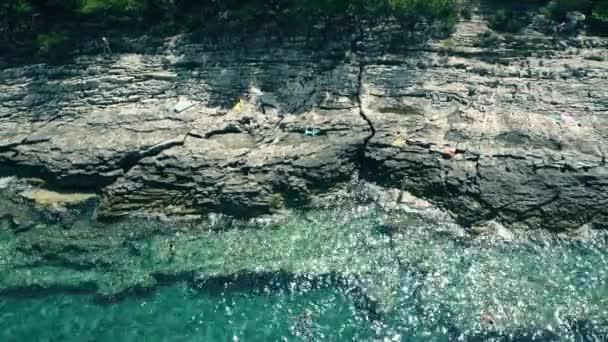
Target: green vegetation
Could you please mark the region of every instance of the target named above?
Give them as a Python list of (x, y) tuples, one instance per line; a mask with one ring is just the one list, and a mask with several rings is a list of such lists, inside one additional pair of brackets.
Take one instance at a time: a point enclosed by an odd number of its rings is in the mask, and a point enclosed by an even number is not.
[(461, 2), (460, 11), (460, 16), (465, 19), (469, 21), (472, 17), (473, 13), (475, 7), (479, 5), (479, 0), (465, 0)]
[(524, 26), (521, 20), (517, 17), (515, 12), (510, 10), (502, 9), (498, 9), (494, 15), (488, 18), (489, 26), (493, 29), (497, 31), (501, 31), (513, 33), (519, 32)]
[(608, 0), (555, 0), (548, 3), (544, 11), (549, 12), (552, 17), (558, 20), (568, 20), (568, 14), (577, 11), (586, 15), (586, 21), (592, 31), (596, 33), (604, 34), (608, 34)]
[(65, 43), (66, 39), (66, 34), (59, 32), (48, 32), (44, 33), (41, 33), (37, 35), (36, 41), (39, 48), (39, 53), (43, 55), (47, 55), (47, 56), (55, 51), (57, 51), (60, 46)]
[(47, 56), (54, 48), (62, 47), (83, 37), (97, 37), (109, 34), (113, 31), (128, 32), (139, 31), (153, 34), (158, 33), (169, 34), (201, 30), (207, 32), (211, 27), (223, 31), (227, 29), (250, 31), (252, 26), (259, 29), (277, 29), (279, 33), (307, 30), (322, 22), (334, 29), (351, 28), (360, 20), (375, 21), (391, 20), (411, 28), (415, 22), (422, 21), (439, 23), (438, 27), (449, 29), (457, 22), (460, 0), (236, 0), (13, 0), (0, 3), (0, 44), (22, 45), (27, 42), (36, 44), (35, 50)]
[(597, 33), (604, 34), (608, 34), (608, 0), (604, 0), (599, 2), (592, 8), (591, 15), (589, 21), (591, 28)]
[[(608, 34), (608, 0), (536, 0), (529, 2), (530, 6), (537, 8), (536, 12), (559, 23), (571, 21), (574, 14), (579, 13), (585, 15), (585, 23), (593, 34)], [(525, 18), (520, 17), (516, 14), (534, 14), (534, 8), (528, 13), (521, 13), (521, 9), (513, 9), (513, 5), (519, 3), (512, 0), (501, 1), (503, 8), (497, 10), (495, 14), (488, 19), (490, 26), (495, 30), (509, 32), (518, 32), (525, 26), (526, 22)]]
[(557, 0), (555, 1), (550, 1), (546, 6), (547, 11), (553, 18), (565, 20), (568, 13), (571, 12), (577, 11), (589, 13), (593, 6), (593, 2), (599, 3), (602, 1), (584, 0)]
[[(301, 33), (321, 27), (332, 31), (352, 30), (359, 22), (399, 24), (406, 29), (412, 29), (416, 23), (423, 21), (430, 24), (434, 29), (449, 32), (456, 23), (459, 17), (470, 18), (473, 10), (479, 0), (12, 0), (0, 2), (0, 48), (10, 51), (17, 51), (14, 47), (28, 47), (28, 52), (50, 57), (69, 51), (75, 42), (115, 33), (142, 32), (151, 35), (163, 35), (197, 31), (205, 32), (206, 36), (213, 36), (220, 32), (236, 31), (249, 32), (254, 28), (261, 30), (273, 30), (278, 34)], [(521, 3), (514, 0), (497, 1), (505, 8), (497, 10), (489, 19), (490, 26), (498, 31), (519, 32), (534, 12), (542, 13), (557, 22), (567, 21), (572, 12), (582, 12), (586, 18), (585, 23), (593, 33), (608, 33), (608, 0), (531, 0), (532, 9), (526, 13), (513, 7)]]
[[(27, 22), (32, 15), (46, 17), (53, 15), (62, 20), (85, 22), (95, 19), (104, 24), (109, 24), (118, 19), (128, 18), (134, 23), (144, 23), (150, 25), (157, 25), (159, 20), (165, 20), (164, 25), (180, 25), (180, 21), (186, 17), (200, 21), (212, 19), (237, 20), (246, 21), (252, 19), (279, 19), (287, 17), (291, 19), (301, 19), (305, 15), (314, 15), (324, 17), (344, 16), (349, 17), (377, 17), (394, 16), (400, 18), (424, 18), (432, 20), (453, 20), (458, 14), (459, 0), (379, 0), (375, 1), (357, 0), (228, 0), (221, 1), (215, 0), (64, 0), (17, 0), (7, 4), (0, 5), (0, 14), (7, 19), (3, 29), (22, 29), (28, 26)], [(8, 22), (10, 16), (14, 21)]]

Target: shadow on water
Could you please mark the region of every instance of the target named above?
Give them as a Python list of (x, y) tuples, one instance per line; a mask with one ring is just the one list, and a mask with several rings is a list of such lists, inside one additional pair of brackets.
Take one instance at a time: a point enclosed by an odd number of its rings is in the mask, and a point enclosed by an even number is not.
[[(319, 275), (295, 274), (283, 271), (277, 272), (246, 272), (230, 275), (213, 277), (197, 278), (195, 272), (186, 272), (173, 275), (153, 274), (157, 284), (147, 287), (143, 286), (131, 288), (127, 291), (109, 296), (93, 295), (93, 300), (96, 304), (105, 306), (118, 304), (126, 300), (146, 300), (157, 294), (159, 289), (174, 286), (185, 283), (194, 295), (216, 298), (238, 295), (256, 296), (299, 295), (321, 290), (327, 290), (344, 295), (350, 300), (361, 315), (373, 320), (382, 320), (382, 314), (376, 301), (367, 295), (367, 290), (358, 275), (345, 276), (335, 273)], [(65, 294), (94, 294), (97, 289), (94, 285), (90, 288), (59, 288), (48, 291), (40, 291), (29, 289), (25, 292), (41, 298), (48, 295)], [(19, 288), (6, 294), (11, 297), (14, 293), (18, 298), (23, 296)]]
[[(315, 238), (325, 240), (322, 251), (317, 244), (303, 256), (307, 261), (336, 252), (353, 251), (356, 257), (372, 260), (368, 267), (348, 267), (359, 260), (350, 257), (338, 271), (315, 275), (285, 271), (289, 264), (264, 263), (271, 256), (261, 253), (258, 261), (245, 268), (240, 264), (232, 268), (206, 268), (203, 257), (182, 272), (174, 270), (167, 258), (181, 259), (180, 251), (172, 255), (166, 244), (174, 238), (165, 225), (150, 221), (109, 226), (80, 227), (79, 235), (61, 235), (66, 244), (57, 244), (59, 252), (67, 248), (73, 253), (74, 236), (83, 241), (98, 241), (96, 248), (82, 249), (100, 261), (99, 252), (113, 246), (129, 255), (135, 251), (133, 263), (125, 262), (125, 270), (133, 270), (140, 286), (110, 297), (99, 296), (108, 280), (119, 281), (121, 276), (113, 264), (97, 265), (105, 277), (99, 288), (93, 283), (80, 278), (84, 270), (74, 270), (80, 281), (78, 287), (15, 287), (1, 294), (0, 299), (4, 308), (37, 306), (29, 312), (33, 315), (61, 301), (74, 310), (86, 310), (92, 316), (110, 316), (106, 321), (114, 327), (122, 318), (121, 310), (131, 310), (133, 324), (146, 324), (139, 320), (140, 306), (154, 311), (154, 319), (162, 320), (164, 315), (182, 315), (187, 318), (199, 312), (201, 306), (208, 305), (205, 324), (218, 326), (222, 333), (231, 333), (232, 326), (220, 329), (225, 322), (225, 311), (233, 312), (239, 324), (259, 325), (276, 337), (292, 328), (304, 341), (325, 341), (313, 332), (335, 329), (351, 329), (363, 341), (390, 339), (397, 336), (404, 341), (607, 341), (601, 314), (591, 310), (602, 310), (601, 298), (603, 291), (605, 238), (584, 242), (542, 236), (522, 242), (487, 244), (462, 234), (462, 230), (404, 218), (371, 215), (344, 221), (344, 211), (317, 216), (295, 215), (291, 220), (301, 222), (293, 227), (273, 228), (263, 232), (253, 228), (240, 230), (237, 223), (228, 230), (208, 233), (211, 228), (177, 224), (181, 234), (192, 233), (196, 239), (212, 239), (220, 234), (228, 247), (258, 244), (291, 252), (303, 242)], [(565, 307), (558, 320), (561, 324), (550, 329), (543, 320), (508, 325), (509, 312), (501, 316), (501, 308), (516, 308), (520, 299), (531, 306)], [(28, 234), (50, 250), (54, 239), (45, 238), (48, 228), (18, 234), (19, 240)], [(146, 270), (145, 277), (139, 278), (136, 265), (143, 260), (166, 266)], [(147, 260), (149, 249), (155, 244), (146, 242), (151, 235), (158, 239), (160, 258)], [(240, 252), (229, 253), (220, 244), (217, 263), (223, 266), (229, 256), (241, 256)], [(486, 300), (497, 302), (487, 310), (496, 316), (481, 322), (477, 310), (485, 310)], [(302, 235), (298, 243), (281, 248), (280, 244), (297, 233)], [(549, 311), (526, 307), (519, 311), (523, 314)], [(336, 235), (322, 235), (328, 226), (337, 230)], [(113, 236), (110, 240), (94, 240), (105, 227), (102, 237)], [(53, 258), (55, 263), (51, 271), (66, 267)], [(191, 248), (197, 252), (210, 246), (202, 244)], [(280, 260), (285, 254), (276, 252), (271, 260)], [(252, 233), (250, 240), (233, 237)], [(252, 262), (250, 254), (243, 254), (243, 261)], [(76, 253), (71, 260), (78, 261), (83, 256)], [(176, 331), (181, 329), (183, 322), (175, 322)], [(242, 328), (242, 338), (252, 331)], [(326, 316), (333, 317), (331, 323), (324, 322)], [(258, 273), (260, 263), (267, 267)], [(145, 226), (138, 234), (136, 228), (140, 225)], [(38, 324), (34, 318), (26, 324)], [(266, 323), (267, 318), (280, 323)], [(232, 270), (230, 275), (217, 275)]]
[[(96, 297), (96, 303), (105, 306), (116, 305), (126, 299), (144, 302), (155, 294), (163, 287), (169, 287), (185, 282), (190, 290), (191, 295), (221, 299), (225, 297), (244, 296), (252, 297), (261, 296), (270, 298), (283, 295), (299, 295), (321, 290), (328, 290), (333, 293), (339, 293), (346, 296), (356, 310), (356, 314), (370, 326), (382, 322), (387, 326), (392, 325), (390, 315), (381, 312), (374, 301), (367, 296), (364, 284), (358, 276), (346, 277), (336, 274), (308, 276), (279, 271), (280, 272), (244, 273), (228, 276), (213, 277), (196, 279), (192, 273), (169, 277), (165, 276), (155, 276), (158, 283), (155, 287), (135, 289), (120, 296), (102, 299)], [(453, 315), (448, 307), (439, 303), (438, 310), (434, 314), (440, 315), (429, 329), (444, 331), (440, 334), (447, 341), (456, 341), (460, 340), (471, 341), (521, 342), (532, 341), (606, 341), (608, 336), (601, 334), (592, 321), (565, 317), (561, 329), (562, 335), (547, 329), (523, 330), (504, 332), (492, 330), (492, 322), (488, 322), (487, 329), (477, 332), (461, 331), (452, 320)], [(2, 296), (20, 300), (25, 300), (63, 294), (76, 295), (91, 295), (97, 290), (94, 284), (85, 283), (79, 288), (56, 287), (43, 289), (29, 288), (16, 288), (2, 294)], [(311, 313), (304, 311), (293, 319), (295, 328), (302, 339), (306, 341), (316, 340), (311, 332), (316, 322)], [(425, 300), (420, 291), (414, 290), (407, 302), (415, 307), (416, 314), (422, 317), (430, 314), (424, 306)], [(422, 341), (413, 331), (412, 336), (401, 336), (404, 341)], [(424, 273), (418, 272), (420, 277), (424, 278)]]
[(26, 300), (67, 294), (72, 295), (78, 295), (82, 296), (91, 295), (97, 292), (97, 285), (93, 282), (87, 282), (74, 287), (64, 286), (38, 287), (32, 286), (14, 287), (0, 292), (0, 298), (6, 298), (21, 300)]
[(239, 293), (244, 293), (261, 296), (271, 296), (281, 294), (299, 294), (322, 290), (329, 290), (346, 295), (362, 315), (373, 320), (382, 319), (382, 315), (376, 301), (368, 295), (364, 284), (358, 275), (346, 276), (334, 273), (319, 275), (295, 274), (283, 271), (277, 272), (251, 273), (242, 273), (235, 275), (194, 280), (193, 287), (197, 293), (218, 297)]

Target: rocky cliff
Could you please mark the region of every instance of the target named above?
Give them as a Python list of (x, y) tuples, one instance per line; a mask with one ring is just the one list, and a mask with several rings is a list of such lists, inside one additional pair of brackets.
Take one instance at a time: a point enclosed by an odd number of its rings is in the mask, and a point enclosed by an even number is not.
[(411, 42), (402, 32), (367, 28), (337, 37), (293, 37), (281, 40), (260, 36), (228, 39), (177, 37), (141, 49), (136, 41), (111, 41), (115, 48), (112, 54), (85, 53), (62, 65), (21, 65), (4, 69), (0, 74), (0, 174), (43, 179), (50, 188), (98, 192), (102, 199), (98, 212), (101, 217), (114, 218), (137, 212), (185, 215), (217, 211), (237, 216), (253, 216), (287, 206), (304, 206), (317, 196), (355, 177), (410, 192), (440, 204), (467, 226), (494, 219), (507, 224), (572, 230), (587, 224), (602, 227), (608, 226), (608, 39), (593, 37), (550, 37), (532, 32), (506, 36), (489, 32), (480, 18), (459, 24), (451, 39)]

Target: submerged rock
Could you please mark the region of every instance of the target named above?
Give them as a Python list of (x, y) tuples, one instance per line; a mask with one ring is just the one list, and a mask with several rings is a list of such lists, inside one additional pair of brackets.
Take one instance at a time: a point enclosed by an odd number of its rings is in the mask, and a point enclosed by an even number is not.
[(23, 231), (30, 229), (40, 222), (40, 218), (36, 215), (19, 205), (5, 198), (0, 197), (0, 222), (5, 221), (10, 229), (18, 232)]
[[(379, 208), (358, 212), (342, 207), (334, 210), (283, 213), (272, 225), (266, 222), (222, 220), (184, 221), (131, 220), (105, 224), (78, 221), (62, 227), (39, 218), (36, 225), (25, 231), (0, 230), (3, 237), (0, 241), (0, 293), (7, 294), (28, 291), (82, 291), (95, 294), (100, 301), (117, 301), (131, 295), (142, 295), (162, 284), (184, 280), (198, 290), (217, 294), (240, 289), (269, 293), (330, 287), (340, 291), (352, 298), (354, 307), (363, 316), (387, 326), (401, 327), (400, 333), (406, 336), (415, 333), (402, 328), (431, 329), (447, 329), (451, 335), (484, 336), (482, 314), (489, 313), (494, 318), (491, 332), (498, 331), (502, 334), (554, 324), (553, 312), (565, 301), (571, 306), (560, 311), (575, 319), (590, 317), (595, 320), (606, 319), (602, 304), (593, 299), (601, 294), (606, 250), (601, 238), (585, 245), (565, 239), (547, 239), (540, 242), (518, 239), (509, 244), (487, 244), (482, 240), (466, 238), (466, 231), (451, 222), (424, 219), (417, 214), (395, 211), (388, 214)], [(387, 232), (381, 229), (389, 224), (394, 228)]]

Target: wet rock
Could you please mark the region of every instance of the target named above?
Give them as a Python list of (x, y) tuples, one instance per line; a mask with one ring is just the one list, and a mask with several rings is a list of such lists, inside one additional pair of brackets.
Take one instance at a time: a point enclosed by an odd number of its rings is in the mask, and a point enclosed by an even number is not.
[(580, 239), (584, 239), (582, 240), (588, 239), (591, 235), (591, 225), (589, 224), (585, 224), (578, 227), (571, 229), (567, 230), (567, 235), (573, 238)]
[(0, 222), (4, 221), (8, 224), (8, 228), (16, 232), (22, 232), (30, 229), (40, 223), (40, 217), (34, 214), (26, 208), (10, 201), (10, 200), (0, 197)]
[(407, 191), (396, 189), (388, 189), (371, 184), (364, 184), (363, 186), (367, 196), (372, 200), (375, 205), (388, 212), (393, 211), (419, 212), (432, 209), (437, 209), (437, 207), (428, 201), (418, 197)]
[(489, 237), (497, 239), (508, 242), (513, 241), (515, 237), (514, 233), (501, 224), (493, 220), (485, 222), (476, 224), (471, 227), (471, 231), (476, 234), (480, 236)]

